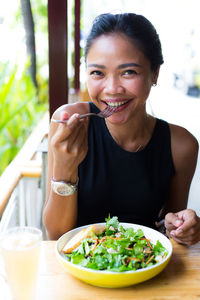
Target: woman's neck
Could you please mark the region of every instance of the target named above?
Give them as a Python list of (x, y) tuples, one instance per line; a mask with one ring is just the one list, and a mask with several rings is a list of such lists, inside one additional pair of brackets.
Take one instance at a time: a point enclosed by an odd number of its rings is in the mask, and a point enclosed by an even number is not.
[(155, 123), (155, 118), (145, 113), (145, 115), (139, 118), (135, 119), (133, 119), (125, 124), (114, 124), (106, 120), (106, 124), (109, 131), (111, 135), (118, 145), (125, 150), (131, 152), (137, 152), (143, 149), (148, 143), (151, 138), (154, 129)]

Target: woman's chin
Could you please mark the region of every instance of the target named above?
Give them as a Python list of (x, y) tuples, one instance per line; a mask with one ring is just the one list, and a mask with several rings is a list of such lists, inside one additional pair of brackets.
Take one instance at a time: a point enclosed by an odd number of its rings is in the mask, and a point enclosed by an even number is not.
[(123, 124), (127, 122), (127, 118), (126, 116), (121, 114), (120, 116), (118, 113), (116, 113), (107, 118), (108, 121), (113, 124)]

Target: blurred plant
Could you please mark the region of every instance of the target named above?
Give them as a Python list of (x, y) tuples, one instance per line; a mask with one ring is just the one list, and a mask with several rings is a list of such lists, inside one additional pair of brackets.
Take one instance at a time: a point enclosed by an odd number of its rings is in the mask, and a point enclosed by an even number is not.
[(38, 103), (37, 91), (27, 70), (28, 70), (29, 64), (25, 66), (24, 70), (20, 73), (16, 65), (13, 69), (11, 75), (8, 64), (0, 66), (1, 74), (1, 79), (4, 73), (4, 81), (0, 80), (0, 109), (1, 113), (0, 126), (0, 175), (6, 167), (12, 160), (23, 145), (25, 141), (30, 134), (34, 127), (47, 109), (47, 103)]
[(33, 81), (36, 88), (38, 87), (36, 76), (36, 64), (35, 37), (35, 31), (34, 24), (33, 15), (31, 7), (31, 1), (29, 0), (20, 0), (21, 4), (21, 10), (23, 18), (24, 27), (26, 39), (26, 48), (28, 56), (30, 56), (31, 63), (30, 66), (29, 70)]
[[(13, 159), (24, 144), (26, 140), (44, 113), (44, 112), (48, 110), (48, 57), (47, 4), (47, 0), (38, 0), (36, 1), (31, 1), (32, 12), (34, 19), (36, 45), (35, 49), (37, 58), (37, 64), (36, 77), (38, 89), (35, 88), (34, 82), (31, 78), (29, 70), (31, 61), (31, 57), (27, 58), (21, 58), (22, 55), (19, 51), (20, 58), (15, 60), (20, 62), (19, 64), (14, 66), (10, 63), (0, 63), (0, 109), (1, 113), (0, 124), (0, 175), (6, 167)], [(14, 16), (12, 15), (11, 21), (7, 25), (14, 30), (17, 28), (23, 28), (23, 21), (21, 8), (19, 4)], [(29, 60), (29, 62), (24, 65), (24, 60)], [(24, 42), (24, 38), (20, 36), (18, 37), (22, 39), (22, 43)], [(7, 19), (5, 15), (5, 22)], [(9, 56), (7, 60), (9, 61)]]

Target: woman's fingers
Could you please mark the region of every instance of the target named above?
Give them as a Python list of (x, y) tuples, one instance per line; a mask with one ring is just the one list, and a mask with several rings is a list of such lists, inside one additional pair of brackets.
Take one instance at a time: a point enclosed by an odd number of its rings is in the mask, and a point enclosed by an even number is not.
[(69, 113), (65, 111), (64, 110), (61, 114), (61, 120), (68, 120), (70, 117)]
[(176, 213), (170, 213), (166, 215), (165, 220), (165, 225), (167, 229), (167, 234), (169, 235), (175, 240), (180, 243), (186, 244), (189, 245), (193, 244), (200, 240), (200, 219), (193, 210), (187, 209)]
[(166, 228), (170, 231), (177, 228), (183, 224), (183, 220), (181, 219), (180, 218), (176, 213), (168, 213), (165, 217), (165, 224)]
[(85, 145), (87, 141), (87, 131), (84, 125), (83, 124), (75, 130), (68, 140), (66, 147), (67, 147), (66, 152), (70, 153), (74, 156), (79, 156), (83, 151), (84, 150), (86, 151)]
[[(70, 159), (76, 160), (79, 164), (83, 159), (87, 152), (87, 144), (88, 124), (88, 120), (84, 119), (83, 120), (79, 118), (79, 114), (73, 114), (67, 121), (66, 123), (60, 123), (57, 127), (53, 136), (52, 137), (51, 141), (53, 152), (55, 157), (55, 161), (60, 163), (60, 161), (66, 162), (68, 165)], [(68, 118), (68, 114), (63, 114), (60, 118)], [(71, 160), (70, 164), (73, 164)]]
[(174, 240), (179, 243), (187, 245), (192, 245), (198, 242), (199, 241), (200, 241), (199, 231), (198, 233), (197, 231), (194, 235), (190, 235), (186, 237), (183, 236), (182, 238), (182, 236), (180, 237), (175, 236), (171, 234), (170, 237), (174, 239), (172, 240)]
[(88, 129), (87, 123), (88, 124), (87, 120), (83, 119), (85, 120), (80, 120), (80, 122), (78, 126), (74, 129), (72, 134), (70, 135), (69, 144), (68, 142), (69, 149), (73, 149), (71, 148), (75, 145), (81, 145), (84, 139), (87, 139)]
[(58, 125), (54, 123), (53, 122), (53, 126), (57, 126), (56, 132), (53, 138), (53, 143), (55, 143), (55, 147), (58, 142), (59, 144), (66, 140), (70, 135), (75, 134), (76, 134), (76, 130), (78, 130), (78, 127), (81, 126), (79, 116), (79, 114), (74, 114), (68, 119), (67, 123), (61, 123)]

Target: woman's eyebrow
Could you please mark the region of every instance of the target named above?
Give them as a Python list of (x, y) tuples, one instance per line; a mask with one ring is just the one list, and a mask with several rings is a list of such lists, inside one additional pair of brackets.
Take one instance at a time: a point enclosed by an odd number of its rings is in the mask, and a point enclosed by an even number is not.
[(88, 67), (94, 67), (98, 68), (105, 69), (105, 66), (104, 65), (94, 64), (88, 64)]
[[(117, 67), (120, 69), (121, 69), (129, 67), (140, 67), (141, 69), (142, 65), (135, 63), (124, 63), (126, 64), (122, 64)], [(90, 64), (88, 64), (88, 67), (92, 67), (104, 69), (107, 68), (103, 65), (92, 63)]]
[(119, 68), (120, 69), (130, 67), (140, 67), (141, 69), (142, 65), (135, 63), (127, 63), (119, 65), (118, 69)]

